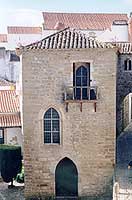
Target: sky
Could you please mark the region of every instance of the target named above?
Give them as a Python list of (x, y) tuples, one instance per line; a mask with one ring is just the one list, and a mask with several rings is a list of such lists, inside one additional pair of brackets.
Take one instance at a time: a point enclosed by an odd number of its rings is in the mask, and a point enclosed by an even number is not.
[(62, 12), (75, 12), (106, 13), (126, 13), (129, 15), (132, 10), (132, 0), (0, 0), (0, 33), (6, 33), (7, 31), (7, 26), (36, 26), (40, 26), (41, 25), (43, 21), (41, 11)]

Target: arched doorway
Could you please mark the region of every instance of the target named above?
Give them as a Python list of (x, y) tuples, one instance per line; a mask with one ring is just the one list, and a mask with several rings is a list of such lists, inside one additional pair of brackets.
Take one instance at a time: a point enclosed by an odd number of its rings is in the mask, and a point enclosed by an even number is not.
[(56, 196), (63, 196), (67, 197), (74, 196), (78, 196), (78, 174), (77, 169), (75, 165), (70, 159), (67, 158), (63, 158), (58, 164), (56, 168), (55, 175), (55, 184)]

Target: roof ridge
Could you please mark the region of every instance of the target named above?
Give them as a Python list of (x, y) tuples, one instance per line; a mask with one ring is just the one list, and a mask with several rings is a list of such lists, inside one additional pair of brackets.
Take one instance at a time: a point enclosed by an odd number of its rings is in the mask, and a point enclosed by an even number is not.
[(125, 15), (129, 15), (126, 13), (112, 13), (114, 12), (110, 13), (96, 13), (88, 12), (90, 13), (84, 12), (56, 12), (52, 11), (54, 12), (42, 11), (42, 13), (56, 14), (97, 14), (95, 15), (100, 14), (98, 15), (102, 14), (106, 14), (110, 15), (113, 14), (111, 15), (115, 14), (113, 15), (120, 15), (118, 14)]
[[(80, 48), (109, 48), (111, 47), (112, 49), (112, 44), (108, 43), (108, 44), (99, 41), (94, 38), (89, 37), (88, 35), (83, 32), (79, 30), (73, 29), (75, 28), (70, 28), (68, 27), (53, 34), (42, 39), (41, 40), (31, 44), (22, 47), (20, 48), (24, 50), (33, 49), (68, 49), (75, 48), (73, 49)], [(61, 34), (62, 33), (64, 34)]]
[(43, 28), (40, 26), (7, 26), (7, 28), (9, 27), (13, 27), (13, 28), (15, 27), (20, 28), (18, 27), (22, 28), (20, 27), (27, 28)]
[(42, 42), (47, 39), (54, 36), (55, 35), (60, 33), (71, 28), (68, 27), (66, 28), (65, 28), (62, 30), (56, 32), (38, 41), (25, 46), (22, 47), (27, 47), (31, 45), (38, 44), (40, 42)]

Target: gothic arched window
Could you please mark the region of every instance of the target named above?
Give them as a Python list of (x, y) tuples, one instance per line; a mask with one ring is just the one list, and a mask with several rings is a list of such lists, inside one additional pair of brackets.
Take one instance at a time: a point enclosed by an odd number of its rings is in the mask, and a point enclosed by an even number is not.
[(78, 67), (75, 71), (74, 69), (73, 85), (75, 89), (74, 90), (74, 95), (75, 99), (88, 99), (89, 94), (88, 92), (88, 88), (90, 85), (90, 74), (89, 67), (81, 65), (82, 66)]
[(127, 71), (131, 71), (132, 69), (132, 63), (130, 59), (126, 59), (124, 62), (124, 70)]
[(53, 143), (60, 144), (60, 118), (58, 113), (54, 108), (50, 108), (45, 112), (44, 117), (44, 143)]

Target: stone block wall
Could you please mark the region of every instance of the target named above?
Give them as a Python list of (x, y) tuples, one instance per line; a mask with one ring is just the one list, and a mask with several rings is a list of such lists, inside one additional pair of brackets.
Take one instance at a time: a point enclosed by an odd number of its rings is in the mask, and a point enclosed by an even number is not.
[(123, 113), (124, 113), (123, 120), (123, 127), (126, 128), (128, 126), (129, 122), (129, 111), (130, 113), (129, 108), (129, 102), (130, 104), (129, 99), (129, 95), (127, 95), (124, 99), (124, 103), (123, 101), (124, 106)]
[(124, 60), (129, 59), (132, 61), (132, 55), (130, 54), (120, 54), (118, 57), (117, 75), (117, 106), (116, 105), (117, 113), (117, 135), (119, 135), (123, 130), (125, 128), (124, 123), (124, 100), (126, 96), (130, 93), (132, 93), (132, 70), (125, 70)]
[[(77, 49), (75, 50), (34, 50), (24, 51), (22, 57), (22, 78), (23, 98), (22, 102), (23, 106), (23, 113), (24, 151), (25, 177), (25, 196), (28, 197), (38, 195), (55, 195), (55, 173), (56, 167), (60, 160), (67, 157), (75, 163), (78, 171), (78, 192), (79, 196), (85, 196), (89, 197), (101, 195), (107, 191), (107, 200), (111, 199), (112, 180), (115, 161), (116, 113), (116, 73), (117, 55), (114, 49)], [(63, 100), (63, 95), (65, 86), (72, 85), (73, 79), (73, 63), (77, 62), (85, 62), (90, 63), (92, 81), (98, 86), (99, 99), (98, 99), (96, 112), (95, 112), (93, 103), (83, 103), (82, 108), (82, 112), (80, 112), (80, 105), (76, 103), (69, 104), (68, 112), (66, 112), (65, 104)], [(49, 144), (44, 144), (43, 123), (43, 116), (49, 107), (53, 107), (59, 112), (61, 120), (61, 145)]]

